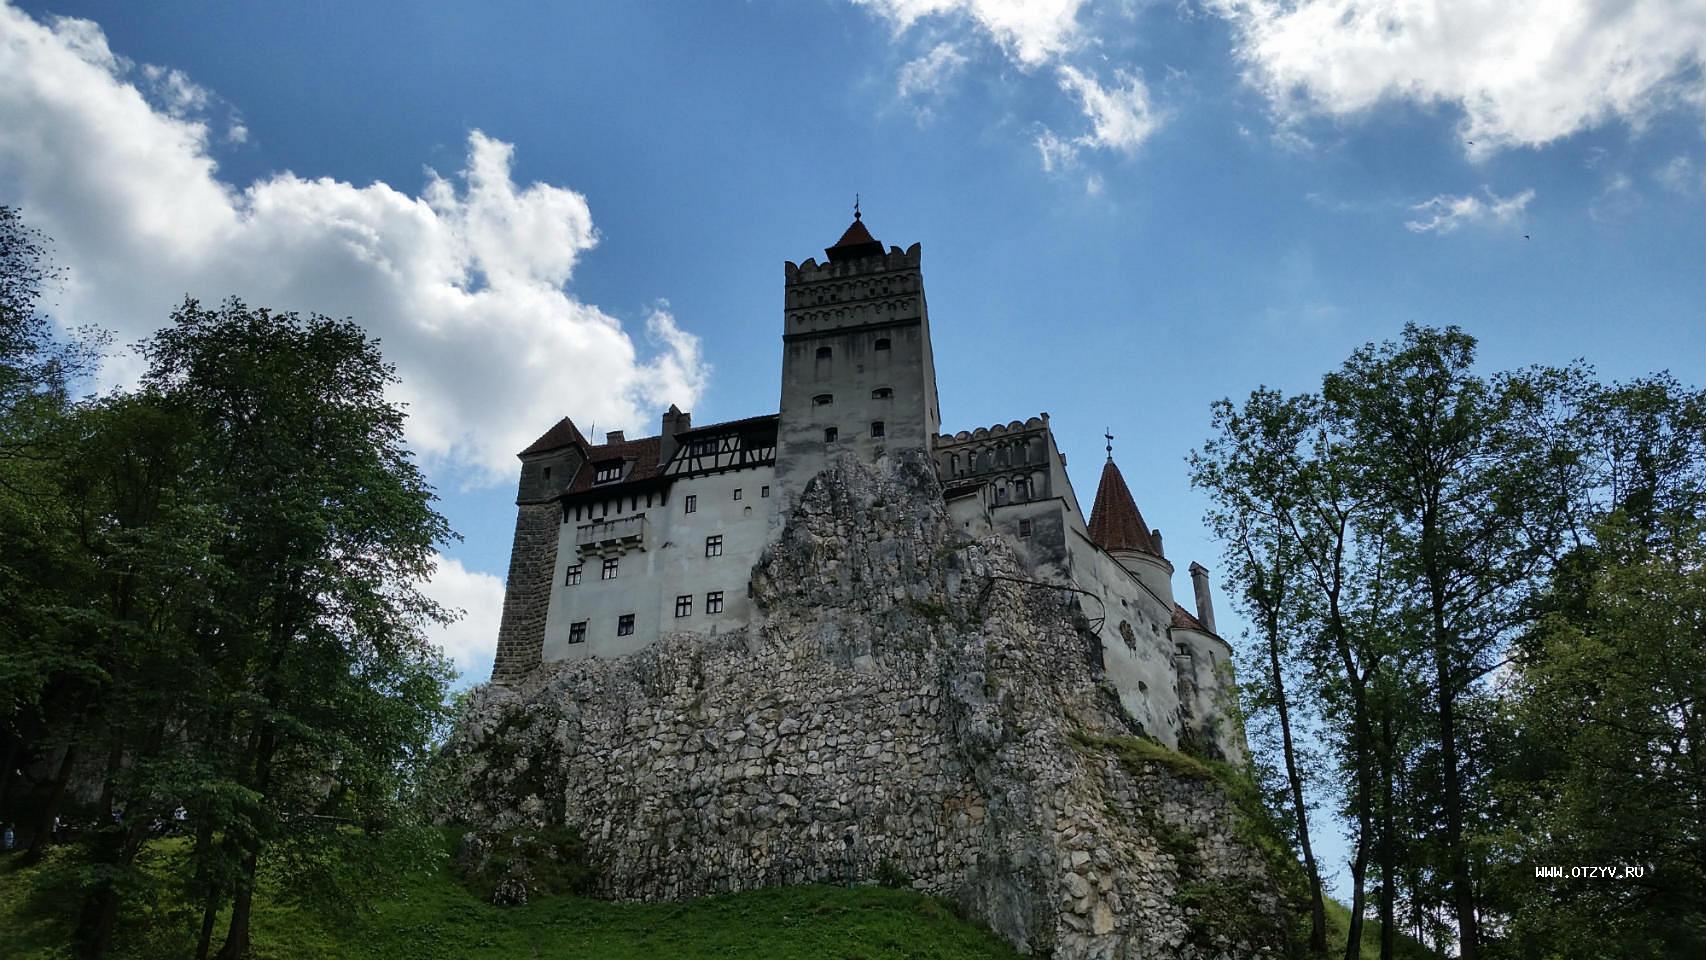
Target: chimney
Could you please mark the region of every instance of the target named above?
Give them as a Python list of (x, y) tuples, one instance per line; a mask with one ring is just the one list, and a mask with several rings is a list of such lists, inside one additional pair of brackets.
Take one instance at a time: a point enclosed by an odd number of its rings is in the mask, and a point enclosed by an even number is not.
[(608, 431), (606, 434), (606, 444), (617, 444), (625, 442), (625, 436), (624, 431), (620, 430)]
[(1157, 554), (1165, 559), (1165, 554), (1163, 546), (1162, 532), (1157, 528), (1151, 530), (1150, 534)]
[(1193, 562), (1188, 569), (1192, 579), (1196, 604), (1197, 618), (1211, 632), (1216, 632), (1211, 596), (1208, 570), (1199, 563)]
[(663, 415), (660, 433), (660, 466), (668, 463), (680, 446), (675, 435), (691, 430), (691, 414), (680, 411), (676, 405), (672, 404)]

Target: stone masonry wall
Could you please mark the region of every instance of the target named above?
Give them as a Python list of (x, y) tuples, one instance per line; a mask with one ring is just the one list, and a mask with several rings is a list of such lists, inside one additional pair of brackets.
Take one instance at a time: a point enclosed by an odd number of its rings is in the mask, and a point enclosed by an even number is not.
[(519, 680), (540, 664), (559, 537), (562, 510), (555, 501), (544, 503), (519, 503), (492, 678), (497, 683), (510, 683)]
[[(1237, 807), (1215, 782), (1188, 773), (1193, 764), (1134, 761), (1127, 720), (1101, 678), (1096, 642), (1065, 596), (1049, 588), (989, 579), (1020, 572), (1002, 539), (965, 540), (947, 519), (933, 470), (921, 453), (871, 467), (843, 457), (812, 482), (754, 572), (755, 621), (743, 631), (711, 637), (676, 633), (627, 658), (546, 664), (511, 686), (487, 685), (473, 694), (449, 746), (461, 778), (448, 817), (494, 831), (569, 823), (586, 836), (603, 895), (615, 898), (677, 898), (781, 884), (862, 882), (903, 877), (920, 890), (955, 900), (1028, 953), (1067, 958), (1278, 956), (1285, 909), (1266, 861), (1242, 836)], [(1236, 899), (1236, 915), (1264, 921), (1228, 923), (1216, 897)]]

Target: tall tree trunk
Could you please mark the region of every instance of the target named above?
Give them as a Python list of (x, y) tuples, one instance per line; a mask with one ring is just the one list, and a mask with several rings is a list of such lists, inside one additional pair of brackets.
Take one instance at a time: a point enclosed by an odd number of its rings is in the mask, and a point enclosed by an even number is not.
[(1446, 817), (1446, 842), (1451, 899), (1459, 934), (1459, 957), (1463, 960), (1477, 960), (1480, 949), (1476, 898), (1463, 841), (1463, 815), (1455, 711), (1456, 692), (1453, 688), (1453, 661), (1444, 617), (1442, 580), (1430, 563), (1429, 580), (1433, 623), (1442, 778), (1442, 800)]
[(1312, 847), (1301, 773), (1297, 762), (1290, 720), (1289, 705), (1281, 663), (1277, 608), (1269, 606), (1267, 629), (1270, 668), (1282, 738), (1284, 762), (1297, 820), (1299, 842), (1311, 889), (1311, 919), (1310, 950), (1317, 955), (1324, 955), (1327, 949), (1324, 901), (1321, 880)]
[(1392, 717), (1396, 698), (1389, 693), (1381, 700), (1381, 745), (1380, 749), (1381, 815), (1379, 847), (1381, 873), (1377, 907), (1381, 925), (1380, 960), (1394, 960), (1397, 923), (1395, 914), (1398, 837), (1395, 822), (1394, 780), (1396, 773), (1396, 748)]
[[(246, 954), (249, 946), (251, 914), (260, 843), (258, 824), (251, 838), (239, 873), (227, 935), (219, 954), (219, 960), (238, 960)], [(277, 744), (276, 736), (269, 722), (263, 728), (256, 747), (253, 786), (263, 803), (270, 784), (270, 761)]]
[(1347, 940), (1345, 950), (1345, 960), (1360, 960), (1362, 933), (1364, 924), (1365, 896), (1365, 877), (1368, 858), (1369, 820), (1365, 805), (1359, 804), (1358, 815), (1358, 836), (1355, 855), (1351, 865), (1353, 888), (1349, 914)]

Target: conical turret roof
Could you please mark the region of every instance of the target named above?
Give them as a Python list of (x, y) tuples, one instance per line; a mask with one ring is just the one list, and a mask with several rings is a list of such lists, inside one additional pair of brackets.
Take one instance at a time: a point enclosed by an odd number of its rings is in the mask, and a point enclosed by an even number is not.
[(1109, 551), (1122, 549), (1141, 551), (1158, 557), (1162, 556), (1139, 510), (1119, 469), (1110, 456), (1104, 466), (1094, 501), (1089, 526), (1089, 535), (1099, 545)]
[(826, 257), (832, 262), (838, 262), (882, 254), (883, 250), (882, 244), (875, 240), (862, 222), (861, 216), (856, 210), (855, 219), (835, 244), (825, 250)]

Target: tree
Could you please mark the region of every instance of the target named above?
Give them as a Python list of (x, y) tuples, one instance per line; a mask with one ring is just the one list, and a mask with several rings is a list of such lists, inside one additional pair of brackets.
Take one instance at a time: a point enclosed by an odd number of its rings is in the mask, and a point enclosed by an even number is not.
[(1311, 890), (1309, 948), (1319, 956), (1327, 951), (1323, 887), (1311, 840), (1304, 771), (1293, 723), (1295, 685), (1287, 668), (1296, 650), (1296, 633), (1301, 624), (1297, 580), (1302, 578), (1292, 515), (1302, 469), (1300, 449), (1314, 420), (1314, 409), (1305, 399), (1286, 400), (1278, 392), (1262, 388), (1252, 393), (1241, 410), (1225, 399), (1213, 404), (1214, 434), (1201, 451), (1191, 453), (1192, 484), (1208, 491), (1215, 503), (1206, 520), (1225, 545), (1228, 575), (1241, 589), (1237, 598), (1256, 627), (1265, 654), (1264, 669), (1251, 684), (1251, 717), (1262, 718), (1271, 710), (1277, 730), (1295, 836)]
[(1399, 342), (1364, 346), (1323, 383), (1323, 395), (1369, 498), (1390, 515), (1395, 577), (1403, 582), (1421, 646), (1416, 652), (1431, 660), (1440, 779), (1436, 796), (1444, 819), (1443, 849), (1460, 956), (1474, 959), (1481, 949), (1478, 897), (1465, 826), (1476, 811), (1468, 806), (1459, 705), (1466, 692), (1492, 669), (1530, 614), (1526, 608), (1545, 579), (1568, 528), (1570, 486), (1566, 483), (1580, 454), (1570, 430), (1560, 429), (1579, 384), (1580, 371), (1528, 370), (1483, 379), (1472, 371), (1476, 341), (1455, 327), (1437, 331), (1409, 325)]
[[(231, 576), (215, 600), (224, 618), (202, 630), (205, 659), (229, 696), (200, 722), (219, 745), (215, 777), (196, 788), (212, 829), (198, 835), (199, 876), (234, 878), (230, 924), (219, 956), (233, 960), (247, 951), (253, 892), (258, 871), (269, 850), (297, 849), (312, 841), (338, 842), (337, 826), (383, 824), (397, 803), (408, 765), (422, 758), (442, 704), (448, 665), (421, 635), (425, 625), (447, 621), (447, 613), (418, 590), (451, 531), (431, 506), (435, 497), (403, 445), (404, 411), (384, 397), (396, 374), (354, 323), (252, 309), (234, 299), (211, 311), (190, 299), (143, 349), (150, 366), (143, 385), (196, 424), (207, 447), (209, 491), (225, 534), (214, 550)], [(219, 883), (206, 896), (205, 932), (221, 901)]]
[[(1659, 376), (1593, 391), (1584, 405), (1590, 432), (1587, 482), (1577, 499), (1582, 543), (1558, 569), (1542, 605), (1543, 617), (1525, 638), (1505, 689), (1514, 735), (1496, 779), (1509, 816), (1500, 838), (1503, 870), (1496, 883), (1511, 913), (1512, 940), (1522, 945), (1521, 955), (1649, 958), (1706, 954), (1706, 767), (1700, 759), (1700, 705), (1706, 685), (1706, 392), (1687, 390), (1669, 376)], [(1536, 865), (1634, 868), (1613, 878), (1536, 877)]]

